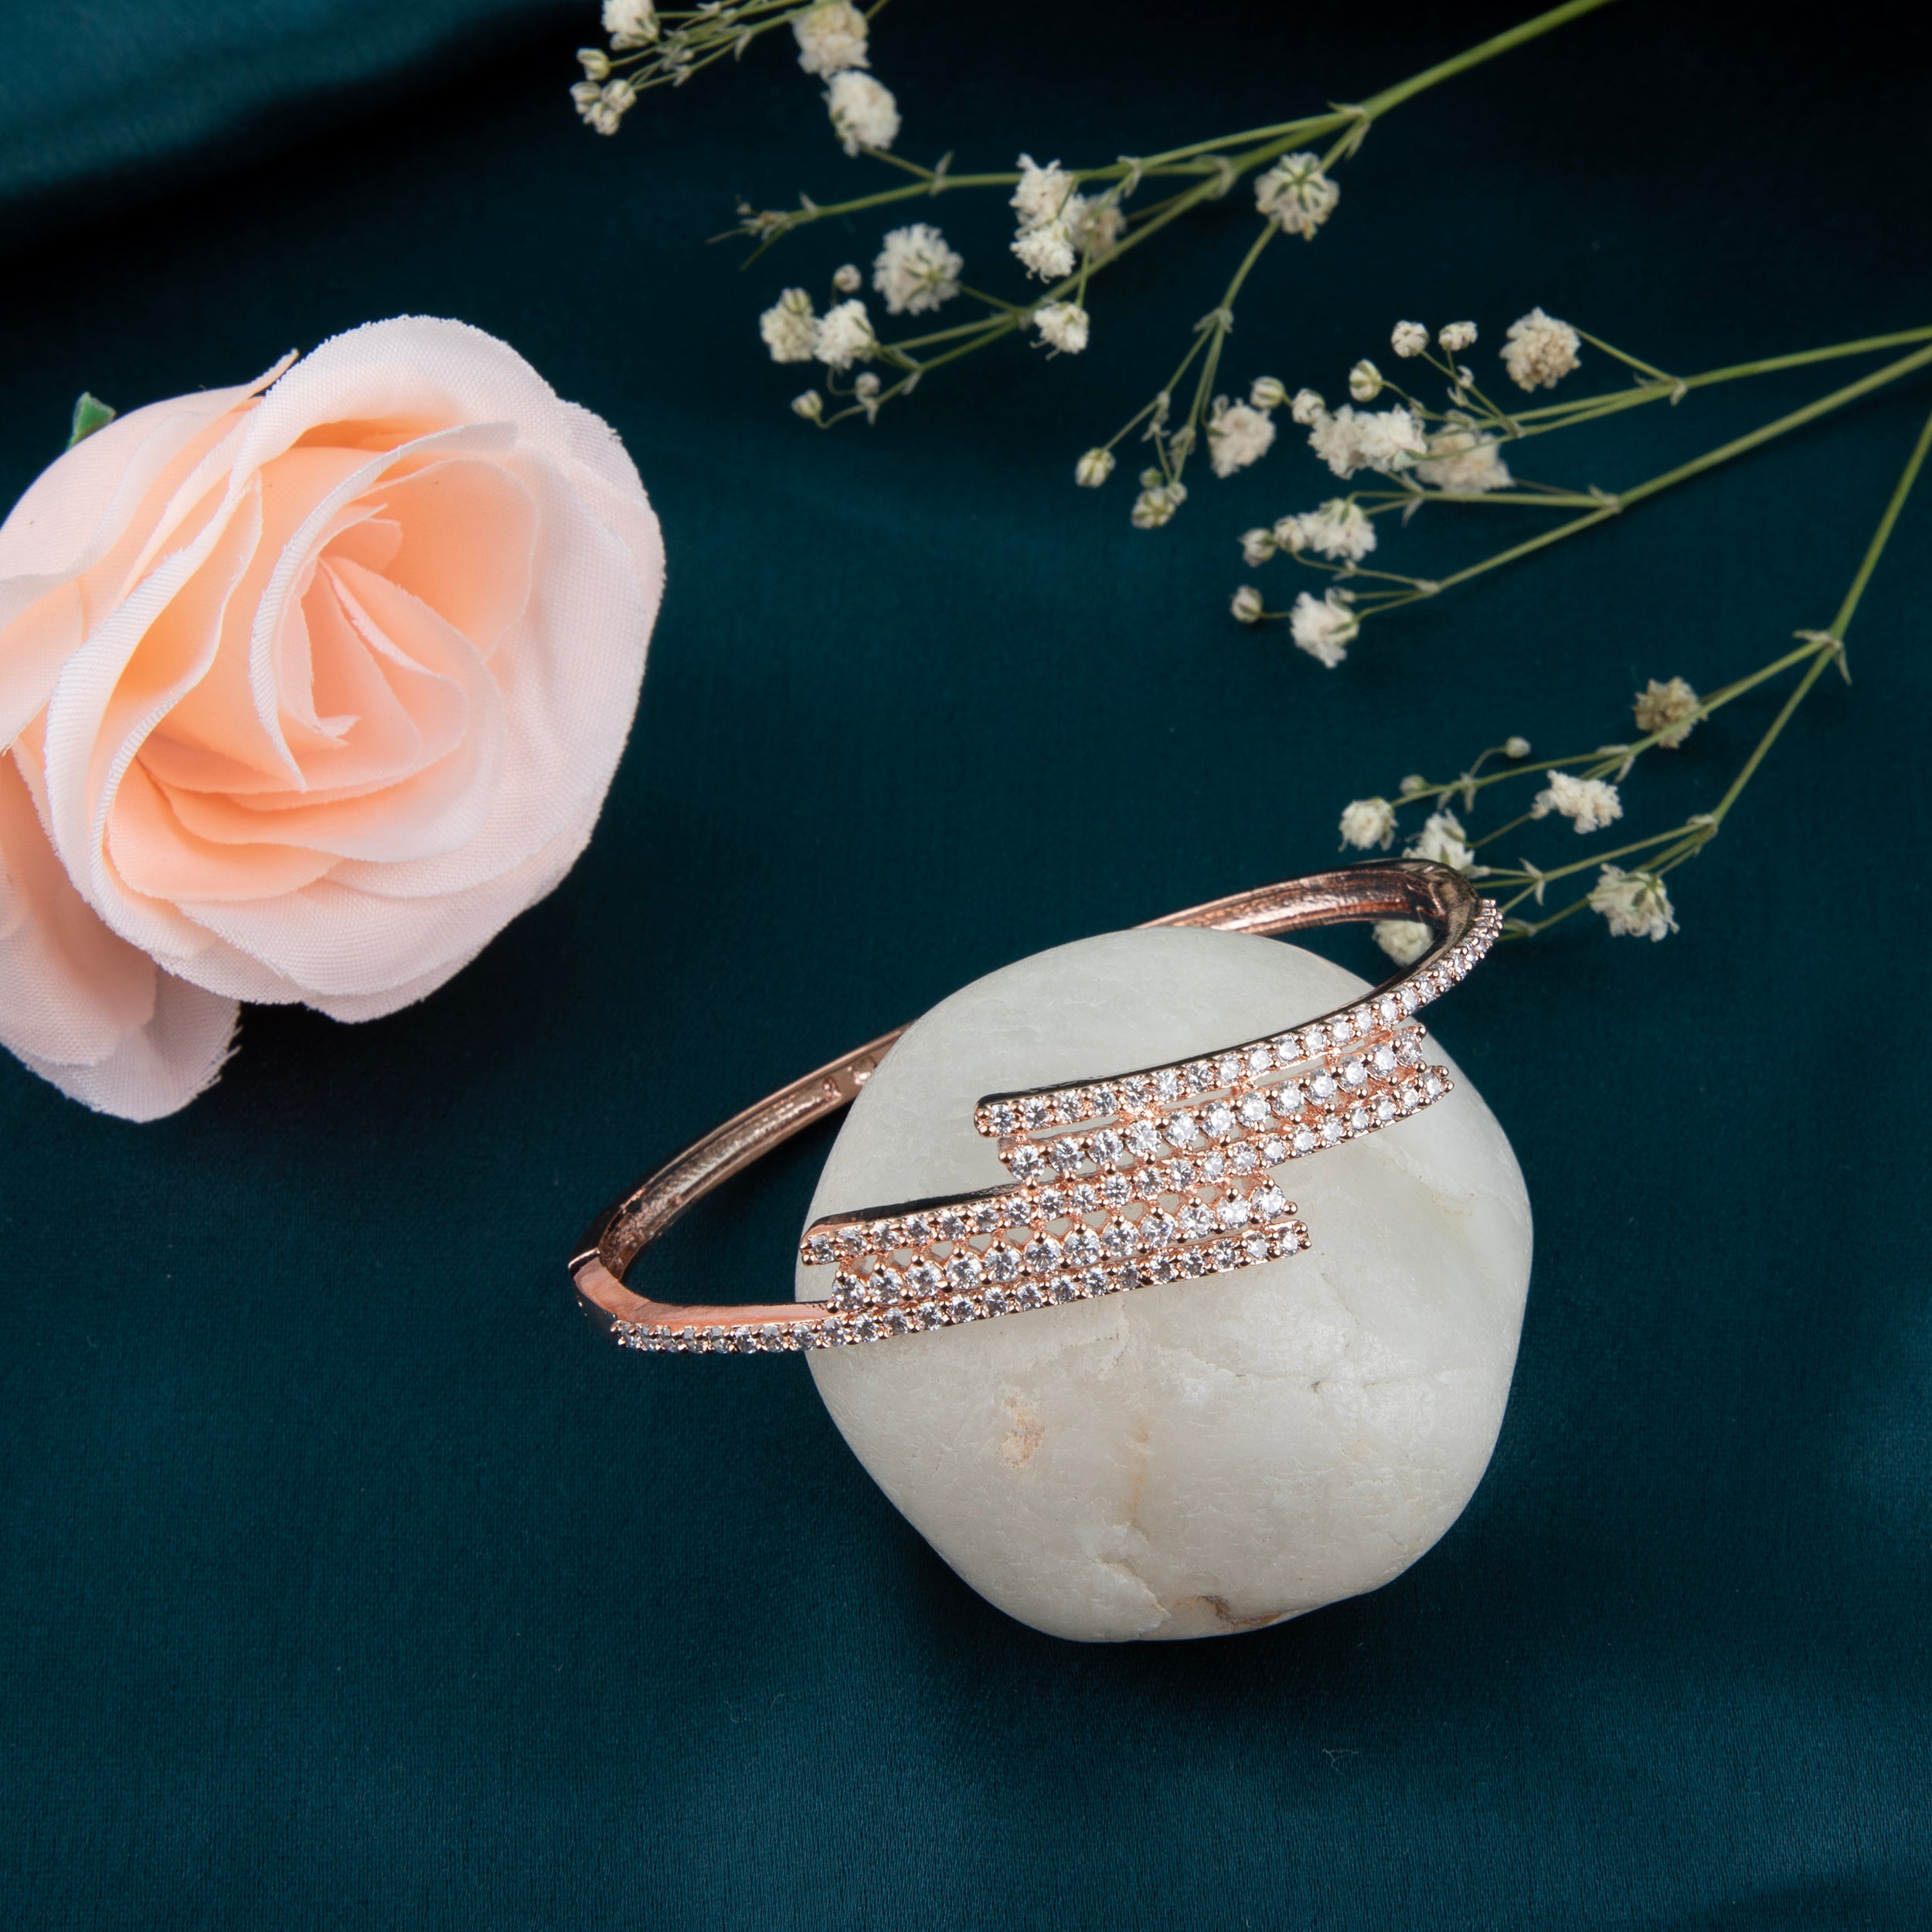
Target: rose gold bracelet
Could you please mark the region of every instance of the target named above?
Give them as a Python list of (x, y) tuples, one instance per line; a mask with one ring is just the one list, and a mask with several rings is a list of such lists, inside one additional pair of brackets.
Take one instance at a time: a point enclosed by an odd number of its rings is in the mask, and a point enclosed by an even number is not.
[(580, 1303), (622, 1345), (648, 1352), (768, 1352), (864, 1342), (1244, 1267), (1298, 1253), (1310, 1238), (1270, 1171), (1404, 1119), (1451, 1090), (1447, 1070), (1427, 1063), (1415, 1012), (1462, 978), (1494, 943), (1502, 919), (1458, 872), (1427, 861), (1396, 859), (1341, 869), (1225, 898), (1146, 923), (1272, 935), (1333, 923), (1393, 918), (1424, 922), (1438, 937), (1424, 957), (1360, 999), (1283, 1033), (1216, 1049), (1187, 1061), (981, 1100), (975, 1124), (996, 1145), (1009, 1178), (999, 1186), (946, 1199), (903, 1202), (821, 1217), (802, 1238), (801, 1260), (835, 1271), (825, 1300), (758, 1306), (676, 1306), (649, 1300), (625, 1285), (624, 1274), (642, 1250), (696, 1201), (772, 1148), (852, 1101), (904, 1029), (901, 1028), (793, 1083), (705, 1136), (624, 1196), (594, 1223), (569, 1264)]

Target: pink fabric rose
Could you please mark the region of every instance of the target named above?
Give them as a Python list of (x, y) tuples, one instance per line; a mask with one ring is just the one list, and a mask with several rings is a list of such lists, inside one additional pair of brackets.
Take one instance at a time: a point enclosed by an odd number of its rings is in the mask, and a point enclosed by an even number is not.
[(409, 317), (353, 330), (244, 387), (184, 396), (121, 416), (51, 465), (0, 529), (0, 1042), (60, 1090), (101, 1111), (142, 1121), (175, 1111), (210, 1083), (230, 1051), (240, 1001), (301, 1002), (345, 1021), (384, 1015), (432, 992), (563, 877), (588, 840), (632, 720), (664, 575), (660, 531), (634, 468), (606, 423), (559, 397), (505, 344), (458, 322)]

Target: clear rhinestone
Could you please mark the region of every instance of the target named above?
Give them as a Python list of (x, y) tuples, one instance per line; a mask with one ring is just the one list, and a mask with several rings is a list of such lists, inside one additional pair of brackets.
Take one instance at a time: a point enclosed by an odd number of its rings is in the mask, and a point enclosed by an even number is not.
[(1030, 1143), (1022, 1142), (1009, 1150), (1005, 1158), (1007, 1167), (1015, 1179), (1025, 1182), (1038, 1179), (1048, 1170), (1047, 1158), (1039, 1147)]
[(1060, 1189), (1052, 1187), (1045, 1187), (1039, 1189), (1036, 1200), (1036, 1219), (1043, 1221), (1050, 1221), (1062, 1216), (1066, 1209), (1065, 1197)]
[(1126, 1141), (1119, 1130), (1107, 1128), (1094, 1134), (1090, 1141), (1091, 1158), (1101, 1167), (1115, 1167), (1124, 1162), (1128, 1157)]
[(1333, 1097), (1337, 1090), (1337, 1083), (1333, 1076), (1325, 1070), (1315, 1076), (1309, 1083), (1309, 1091), (1318, 1101), (1326, 1102)]
[(1270, 1071), (1274, 1065), (1274, 1056), (1271, 1047), (1265, 1043), (1259, 1043), (1248, 1048), (1245, 1056), (1246, 1070), (1250, 1076), (1257, 1077)]
[(1331, 1116), (1322, 1122), (1321, 1130), (1321, 1138), (1324, 1146), (1332, 1146), (1339, 1143), (1345, 1136), (1345, 1131), (1342, 1120)]
[(1359, 1040), (1366, 1041), (1375, 1030), (1376, 1022), (1372, 1011), (1366, 1006), (1353, 1010), (1351, 1018), (1355, 1038)]
[(1272, 1167), (1289, 1158), (1289, 1150), (1287, 1141), (1277, 1135), (1267, 1137), (1260, 1143), (1260, 1160), (1264, 1165)]
[(1243, 1077), (1246, 1070), (1243, 1056), (1239, 1052), (1230, 1052), (1219, 1055), (1216, 1065), (1216, 1082), (1222, 1087), (1232, 1087)]
[(906, 1216), (903, 1223), (904, 1238), (908, 1246), (923, 1247), (930, 1244), (936, 1237), (936, 1230), (930, 1217), (923, 1215), (913, 1215)]
[(1177, 1191), (1191, 1185), (1196, 1177), (1197, 1165), (1193, 1160), (1182, 1156), (1165, 1162), (1165, 1175), (1170, 1188)]
[(984, 1111), (986, 1124), (994, 1134), (1004, 1137), (1019, 1131), (1020, 1117), (1018, 1109), (1010, 1102), (1001, 1101), (992, 1104)]
[(1292, 1138), (1292, 1152), (1298, 1156), (1314, 1151), (1318, 1145), (1318, 1137), (1311, 1128), (1304, 1125), (1297, 1130)]
[(1100, 1181), (1098, 1191), (1100, 1200), (1107, 1206), (1117, 1209), (1133, 1197), (1132, 1183), (1127, 1176), (1117, 1173), (1106, 1175)]
[(879, 1338), (882, 1332), (879, 1325), (875, 1318), (869, 1315), (860, 1316), (852, 1325), (851, 1332), (854, 1339), (859, 1342), (869, 1342)]
[(1287, 1210), (1287, 1199), (1281, 1189), (1270, 1184), (1257, 1189), (1250, 1198), (1250, 1204), (1255, 1218), (1264, 1222), (1271, 1222), (1277, 1219)]
[(845, 1324), (838, 1316), (834, 1315), (826, 1318), (822, 1324), (820, 1332), (822, 1345), (835, 1347), (845, 1345), (849, 1338)]
[(1277, 1253), (1284, 1256), (1291, 1255), (1298, 1251), (1303, 1244), (1301, 1231), (1297, 1226), (1291, 1225), (1278, 1231), (1274, 1240), (1274, 1245)]
[(1299, 1082), (1290, 1081), (1275, 1088), (1269, 1100), (1274, 1114), (1284, 1119), (1291, 1118), (1300, 1112), (1304, 1103), (1305, 1095)]
[(938, 1266), (930, 1260), (918, 1260), (906, 1269), (903, 1278), (904, 1292), (913, 1299), (924, 1300), (940, 1294), (944, 1285), (944, 1277)]
[(1138, 1224), (1141, 1240), (1145, 1246), (1154, 1248), (1165, 1247), (1176, 1239), (1179, 1230), (1174, 1216), (1162, 1210), (1155, 1209), (1145, 1215)]
[(1379, 1025), (1385, 1028), (1392, 1028), (1398, 1023), (1400, 1011), (1397, 1001), (1391, 996), (1383, 995), (1375, 1002), (1375, 1016)]
[(1242, 1243), (1243, 1250), (1250, 1263), (1263, 1262), (1270, 1258), (1270, 1244), (1268, 1236), (1257, 1230), (1247, 1234)]
[(948, 1318), (945, 1305), (937, 1301), (920, 1304), (909, 1312), (914, 1326), (923, 1331), (934, 1330), (944, 1326)]
[(1221, 1229), (1231, 1231), (1247, 1226), (1250, 1218), (1249, 1202), (1241, 1196), (1233, 1196), (1223, 1199), (1216, 1209), (1216, 1219)]
[(1084, 1158), (1085, 1151), (1080, 1138), (1070, 1136), (1052, 1142), (1048, 1155), (1056, 1169), (1062, 1176), (1070, 1176), (1077, 1172)]
[(1199, 1144), (1200, 1134), (1197, 1122), (1190, 1113), (1182, 1111), (1169, 1117), (1163, 1128), (1164, 1137), (1170, 1145), (1178, 1150), (1184, 1150)]
[(857, 1259), (864, 1251), (865, 1242), (863, 1230), (857, 1226), (849, 1226), (833, 1231), (832, 1238), (835, 1251), (842, 1260), (851, 1260)]
[(1101, 1260), (1104, 1251), (1100, 1236), (1091, 1229), (1081, 1224), (1070, 1231), (1063, 1245), (1063, 1260), (1069, 1267), (1083, 1268), (1097, 1264)]
[(1398, 990), (1396, 997), (1402, 1012), (1406, 1015), (1413, 1015), (1422, 1002), (1417, 988), (1413, 981), (1405, 982)]
[(1130, 1108), (1142, 1108), (1149, 1104), (1153, 1095), (1152, 1086), (1148, 1077), (1143, 1075), (1130, 1076), (1120, 1083), (1120, 1094), (1124, 1105)]
[(1014, 1229), (1023, 1229), (1029, 1225), (1035, 1214), (1034, 1205), (1029, 1197), (1022, 1195), (1015, 1195), (1007, 1199), (1000, 1204), (1003, 1219), (1007, 1226)]
[(1338, 1015), (1327, 1024), (1330, 1043), (1337, 1046), (1347, 1043), (1353, 1036), (1353, 1025), (1348, 1015)]
[(1237, 1265), (1237, 1250), (1235, 1243), (1224, 1240), (1215, 1242), (1209, 1250), (1209, 1260), (1214, 1272), (1228, 1271)]
[(992, 1199), (972, 1203), (968, 1216), (970, 1229), (973, 1233), (988, 1234), (995, 1233), (1003, 1224), (1000, 1203)]
[(1168, 1182), (1162, 1169), (1156, 1165), (1144, 1168), (1134, 1179), (1134, 1192), (1137, 1197), (1151, 1203), (1157, 1202), (1164, 1193), (1171, 1191)]
[(1301, 1047), (1298, 1036), (1292, 1032), (1287, 1032), (1276, 1037), (1270, 1043), (1277, 1063), (1284, 1068), (1294, 1063), (1301, 1056)]
[(1061, 1244), (1049, 1235), (1042, 1233), (1028, 1243), (1023, 1252), (1023, 1259), (1029, 1271), (1038, 1276), (1051, 1273), (1058, 1265), (1061, 1257)]
[(1230, 1151), (1227, 1163), (1230, 1171), (1238, 1176), (1253, 1174), (1261, 1164), (1255, 1147), (1251, 1143), (1242, 1142), (1236, 1145)]
[(866, 1285), (864, 1277), (855, 1273), (842, 1270), (835, 1277), (832, 1294), (828, 1298), (835, 1307), (849, 1309), (858, 1306), (864, 1298)]
[(1183, 1070), (1185, 1079), (1191, 1090), (1196, 1093), (1210, 1090), (1216, 1084), (1215, 1070), (1212, 1063), (1204, 1059), (1189, 1062)]
[(1371, 1124), (1372, 1115), (1366, 1104), (1358, 1103), (1350, 1111), (1348, 1116), (1348, 1124), (1351, 1130), (1356, 1132), (1366, 1131)]
[(909, 1332), (913, 1326), (912, 1318), (906, 1310), (896, 1308), (887, 1311), (880, 1318), (880, 1325), (888, 1335), (900, 1335)]
[(1088, 1297), (1102, 1294), (1107, 1292), (1111, 1285), (1104, 1270), (1098, 1267), (1092, 1267), (1082, 1271), (1073, 1277), (1082, 1294)]
[(1098, 1116), (1109, 1115), (1118, 1112), (1121, 1103), (1118, 1094), (1112, 1085), (1104, 1083), (1092, 1090), (1091, 1100), (1094, 1113)]
[(1061, 1091), (1053, 1097), (1056, 1115), (1060, 1121), (1068, 1124), (1076, 1124), (1088, 1117), (1090, 1109), (1089, 1097), (1083, 1089), (1071, 1089)]
[(943, 1304), (949, 1323), (964, 1323), (972, 1320), (980, 1313), (976, 1304), (969, 1298), (958, 1295)]
[(1396, 1102), (1391, 1095), (1385, 1092), (1376, 1099), (1374, 1110), (1376, 1119), (1379, 1124), (1386, 1124), (1395, 1118), (1397, 1112)]
[(838, 1257), (830, 1233), (816, 1233), (808, 1235), (801, 1246), (802, 1257), (807, 1265), (820, 1266), (830, 1264)]
[(1001, 1283), (1011, 1283), (1022, 1271), (1022, 1257), (1016, 1250), (1004, 1243), (996, 1243), (987, 1250), (985, 1258), (985, 1267), (993, 1280)]
[(1201, 1114), (1201, 1125), (1206, 1134), (1215, 1141), (1225, 1141), (1234, 1134), (1237, 1123), (1234, 1109), (1225, 1101), (1216, 1101), (1209, 1104)]
[(1340, 1077), (1342, 1084), (1351, 1090), (1359, 1090), (1367, 1083), (1369, 1070), (1366, 1062), (1358, 1058), (1352, 1058), (1345, 1063), (1341, 1070)]
[(1005, 1288), (995, 1285), (988, 1289), (983, 1298), (985, 1308), (989, 1315), (998, 1315), (1006, 1311), (1009, 1305), (1009, 1298)]
[(1209, 1261), (1206, 1252), (1199, 1248), (1190, 1248), (1182, 1251), (1177, 1258), (1179, 1272), (1184, 1278), (1197, 1278), (1209, 1272)]
[(1029, 1131), (1043, 1129), (1051, 1124), (1053, 1109), (1051, 1097), (1045, 1095), (1029, 1095), (1020, 1102), (1021, 1117), (1025, 1127)]
[(1043, 1305), (1047, 1298), (1046, 1290), (1037, 1282), (1029, 1280), (1020, 1285), (1012, 1294), (1012, 1301), (1022, 1308), (1036, 1308)]
[(1107, 1256), (1116, 1260), (1125, 1260), (1138, 1252), (1141, 1238), (1138, 1227), (1131, 1220), (1117, 1219), (1110, 1220), (1099, 1237)]
[(1097, 1189), (1091, 1182), (1082, 1182), (1068, 1190), (1069, 1206), (1076, 1214), (1087, 1214), (1097, 1211), (1100, 1206), (1100, 1196)]
[(1405, 1114), (1410, 1114), (1423, 1103), (1423, 1096), (1420, 1085), (1411, 1080), (1404, 1083), (1398, 1090), (1398, 1098), (1400, 1111)]
[(875, 1268), (870, 1277), (870, 1283), (876, 1298), (882, 1303), (889, 1304), (900, 1299), (905, 1291), (905, 1277), (900, 1270), (888, 1264), (882, 1263)]
[(1385, 1042), (1376, 1046), (1370, 1056), (1370, 1066), (1378, 1077), (1386, 1079), (1394, 1072), (1398, 1063), (1397, 1053), (1393, 1044)]
[(970, 1291), (978, 1287), (984, 1272), (984, 1264), (979, 1255), (968, 1247), (954, 1254), (946, 1266), (946, 1279), (953, 1287), (962, 1291)]
[(1126, 1137), (1127, 1145), (1133, 1154), (1142, 1160), (1157, 1158), (1163, 1150), (1163, 1143), (1159, 1130), (1151, 1121), (1141, 1121), (1134, 1123), (1128, 1129)]
[(1428, 1100), (1433, 1100), (1440, 1097), (1445, 1090), (1443, 1077), (1437, 1070), (1432, 1069), (1424, 1077), (1423, 1085)]
[(1143, 1264), (1141, 1271), (1145, 1279), (1156, 1284), (1170, 1282), (1176, 1278), (1179, 1270), (1175, 1258), (1172, 1254), (1162, 1253), (1155, 1257)]
[(1156, 1097), (1162, 1102), (1171, 1104), (1182, 1099), (1185, 1091), (1185, 1082), (1179, 1068), (1165, 1067), (1158, 1070), (1152, 1077)]
[(1182, 1207), (1179, 1218), (1181, 1230), (1184, 1236), (1189, 1240), (1205, 1239), (1213, 1233), (1216, 1223), (1213, 1212), (1204, 1204), (1198, 1202), (1189, 1202)]
[(947, 1209), (940, 1211), (932, 1219), (939, 1238), (947, 1242), (957, 1243), (964, 1241), (970, 1231), (964, 1216), (956, 1209)]
[(1268, 1097), (1261, 1093), (1251, 1091), (1241, 1097), (1234, 1110), (1237, 1118), (1243, 1128), (1251, 1131), (1265, 1125), (1270, 1117), (1270, 1104)]
[(1192, 1165), (1201, 1179), (1217, 1182), (1224, 1179), (1227, 1172), (1227, 1160), (1219, 1150), (1210, 1150)]

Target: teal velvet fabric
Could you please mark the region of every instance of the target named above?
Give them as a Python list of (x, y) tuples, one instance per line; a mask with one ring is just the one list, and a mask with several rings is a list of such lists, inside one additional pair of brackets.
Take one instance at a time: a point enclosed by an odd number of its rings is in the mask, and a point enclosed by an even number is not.
[[(0, 1061), (0, 1924), (25, 1927), (1913, 1927), (1932, 1910), (1926, 1601), (1932, 1578), (1924, 943), (1932, 500), (1915, 500), (1853, 631), (1852, 682), (1821, 684), (1713, 848), (1673, 881), (1682, 931), (1638, 944), (1583, 920), (1505, 952), (1440, 1011), (1440, 1032), (1515, 1139), (1537, 1215), (1537, 1257), (1508, 1416), (1486, 1481), (1438, 1548), (1398, 1582), (1267, 1632), (1213, 1643), (1080, 1648), (1044, 1638), (962, 1587), (873, 1489), (791, 1359), (642, 1360), (598, 1342), (575, 1311), (561, 1263), (587, 1218), (620, 1187), (724, 1114), (966, 981), (1045, 946), (1333, 861), (1340, 804), (1522, 731), (1541, 749), (1626, 731), (1629, 693), (1652, 675), (1712, 688), (1830, 619), (1932, 396), (1923, 379), (1383, 626), (1334, 674), (1226, 617), (1235, 534), (1326, 492), (1298, 449), (1222, 483), (1158, 536), (1131, 530), (1125, 492), (1077, 493), (1073, 457), (1150, 392), (1247, 235), (1243, 208), (1151, 251), (1097, 302), (1094, 346), (1052, 366), (1020, 349), (934, 380), (875, 430), (818, 436), (785, 409), (756, 311), (876, 247), (877, 222), (789, 242), (749, 272), (706, 240), (735, 197), (860, 192), (777, 49), (642, 107), (613, 141), (578, 127), (564, 96), (591, 13), (499, 19), (509, 56), (459, 75), (402, 10), (345, 12), (345, 73), (318, 104), (308, 33), (317, 16), (255, 8), (240, 45), (211, 36), (143, 54), (134, 94), (192, 75), (185, 177), (137, 144), (5, 177), (18, 209), (91, 183), (80, 213), (8, 257), (0, 492), (9, 500), (57, 450), (83, 387), (123, 405), (251, 376), (286, 350), (375, 316), (461, 316), (499, 334), (619, 428), (662, 513), (671, 581), (631, 749), (580, 866), (451, 985), (420, 1007), (363, 1027), (253, 1009), (220, 1085), (176, 1119), (146, 1128), (92, 1116)], [(1492, 368), (1502, 325), (1533, 303), (1677, 370), (1927, 321), (1925, 50), (1879, 15), (1629, 5), (1413, 104), (1371, 138), (1335, 220), (1265, 257), (1229, 352), (1230, 384), (1257, 372), (1337, 393), (1401, 316), (1481, 322)], [(1149, 150), (1351, 99), (1505, 24), (1497, 8), (892, 8), (875, 33), (914, 155), (1068, 158)], [(789, 1292), (787, 1256), (825, 1139), (812, 1138), (692, 1217), (666, 1245), (672, 1294)], [(1829, 386), (1829, 372), (1706, 395), (1580, 437), (1555, 471), (1615, 487)], [(1642, 826), (1709, 804), (1775, 702), (1736, 706), (1630, 788)], [(936, 211), (978, 277), (1004, 287), (1002, 222), (962, 199)], [(1447, 570), (1498, 539), (1509, 518), (1418, 525), (1414, 567)], [(56, 53), (8, 77), (9, 139), (68, 84)], [(989, 803), (988, 773), (1037, 767), (1064, 804), (1046, 816)], [(90, 10), (103, 44), (144, 10)]]

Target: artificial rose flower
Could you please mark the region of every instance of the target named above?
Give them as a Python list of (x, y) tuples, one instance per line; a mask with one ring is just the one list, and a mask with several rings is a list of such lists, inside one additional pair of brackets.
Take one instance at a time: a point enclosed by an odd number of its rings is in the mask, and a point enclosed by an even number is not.
[(211, 1083), (230, 1050), (240, 1000), (303, 1003), (345, 1021), (384, 1015), (434, 991), (563, 876), (587, 841), (630, 728), (664, 576), (659, 529), (634, 467), (606, 423), (557, 396), (509, 346), (464, 324), (410, 317), (352, 330), (243, 387), (189, 395), (123, 415), (56, 461), (0, 526), (0, 1042), (62, 1090), (101, 1111), (141, 1121), (174, 1112)]

